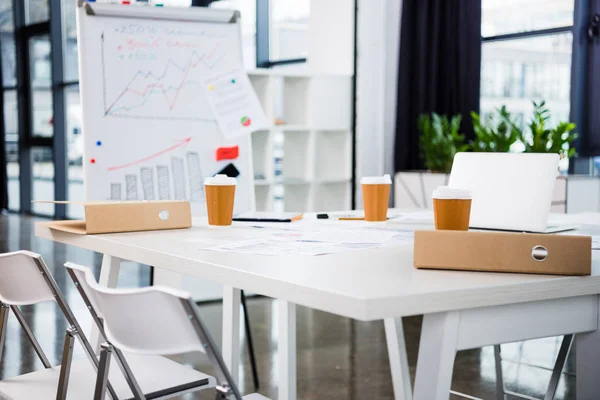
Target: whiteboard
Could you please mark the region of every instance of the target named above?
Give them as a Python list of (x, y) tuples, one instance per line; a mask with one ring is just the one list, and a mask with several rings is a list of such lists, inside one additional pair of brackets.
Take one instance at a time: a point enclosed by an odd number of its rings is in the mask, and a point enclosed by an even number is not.
[[(206, 214), (203, 179), (214, 175), (232, 164), (239, 172), (234, 209), (235, 213), (254, 210), (255, 206), (251, 143), (249, 135), (227, 140), (218, 126), (201, 84), (203, 77), (242, 67), (241, 37), (238, 18), (231, 22), (216, 22), (95, 15), (88, 15), (84, 7), (79, 7), (77, 14), (81, 102), (83, 111), (84, 165), (84, 181), (87, 200), (190, 200), (194, 217)], [(145, 11), (159, 15), (167, 10), (142, 7)], [(111, 10), (132, 10), (139, 7), (115, 5)], [(217, 149), (220, 154), (230, 154), (225, 159), (217, 160)], [(187, 16), (201, 10), (183, 9)], [(232, 150), (238, 146), (237, 157), (231, 158)], [(212, 10), (203, 9), (209, 16)]]

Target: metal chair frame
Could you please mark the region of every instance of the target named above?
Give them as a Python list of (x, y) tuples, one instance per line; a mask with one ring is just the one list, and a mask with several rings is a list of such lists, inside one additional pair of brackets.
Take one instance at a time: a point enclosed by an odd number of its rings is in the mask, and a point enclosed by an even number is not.
[[(190, 384), (175, 387), (155, 393), (144, 394), (139, 385), (122, 352), (107, 340), (102, 319), (101, 319), (83, 288), (78, 277), (71, 269), (67, 269), (69, 274), (92, 316), (94, 322), (98, 328), (104, 341), (101, 346), (100, 359), (95, 389), (94, 400), (103, 400), (108, 388), (108, 376), (111, 361), (113, 354), (134, 395), (134, 400), (153, 400), (171, 396), (177, 393), (189, 390), (200, 385)], [(191, 299), (180, 299), (181, 303), (188, 316), (190, 322), (211, 363), (215, 369), (216, 378), (218, 383), (216, 387), (217, 392), (216, 400), (242, 400), (242, 397), (225, 364), (215, 343), (206, 327), (199, 316), (195, 305)]]
[[(76, 337), (96, 371), (98, 371), (99, 363), (98, 359), (90, 343), (86, 337), (60, 289), (50, 273), (48, 268), (41, 256), (37, 254), (27, 252), (27, 256), (31, 257), (45, 281), (53, 295), (55, 300), (70, 326), (66, 331), (62, 357), (62, 367), (60, 372), (56, 400), (65, 400), (67, 396), (70, 369), (72, 361), (73, 348)], [(6, 335), (8, 318), (11, 310), (13, 312), (26, 336), (45, 368), (47, 369), (52, 367), (48, 359), (25, 319), (18, 306), (5, 304), (0, 303), (0, 359), (1, 361)], [(112, 398), (117, 399), (116, 393), (111, 385), (107, 382), (106, 388)]]

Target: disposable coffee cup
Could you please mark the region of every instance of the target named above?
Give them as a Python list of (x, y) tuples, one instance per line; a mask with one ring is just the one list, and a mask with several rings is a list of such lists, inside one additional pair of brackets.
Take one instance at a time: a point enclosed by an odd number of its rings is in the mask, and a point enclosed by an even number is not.
[(217, 176), (205, 178), (204, 183), (205, 187), (207, 210), (209, 225), (216, 226), (228, 226), (232, 224), (233, 213), (236, 184), (236, 179), (225, 175), (215, 175)]
[(363, 177), (361, 181), (365, 218), (366, 221), (377, 222), (387, 221), (387, 215), (390, 192), (391, 184), (391, 180), (390, 175), (386, 175), (377, 177)]
[(436, 230), (454, 230), (467, 231), (469, 227), (472, 198), (471, 190), (451, 188), (447, 186), (441, 186), (434, 190), (432, 197), (433, 201), (434, 216), (435, 226)]

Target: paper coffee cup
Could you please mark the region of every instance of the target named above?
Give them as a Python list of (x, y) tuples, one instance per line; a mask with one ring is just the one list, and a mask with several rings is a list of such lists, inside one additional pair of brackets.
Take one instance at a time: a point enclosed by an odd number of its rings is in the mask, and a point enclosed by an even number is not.
[(391, 184), (391, 180), (390, 175), (386, 174), (387, 175), (376, 177), (364, 177), (361, 179), (361, 183), (365, 216), (365, 221), (377, 222), (386, 221), (388, 208)]
[(236, 179), (225, 175), (215, 175), (217, 176), (205, 178), (204, 183), (205, 187), (207, 210), (209, 225), (218, 226), (228, 226), (232, 224), (235, 191), (236, 187)]
[(434, 190), (432, 197), (433, 201), (435, 228), (438, 230), (460, 230), (467, 231), (469, 228), (470, 214), (472, 199), (472, 194), (470, 190), (465, 189), (451, 188), (447, 186), (441, 186)]

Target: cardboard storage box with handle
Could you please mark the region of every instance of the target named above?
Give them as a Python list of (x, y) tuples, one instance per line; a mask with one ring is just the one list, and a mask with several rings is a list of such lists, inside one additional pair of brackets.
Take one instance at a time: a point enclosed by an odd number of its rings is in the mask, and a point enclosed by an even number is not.
[(416, 231), (414, 245), (414, 264), (416, 268), (423, 269), (469, 270), (476, 271), (569, 275), (591, 275), (591, 264), (592, 240), (590, 236), (579, 236), (494, 232), (464, 231)]
[(126, 232), (175, 229), (190, 228), (192, 221), (190, 203), (186, 201), (119, 201), (93, 202), (39, 201), (49, 203), (76, 204), (84, 207), (85, 220), (50, 221), (42, 223), (53, 229), (78, 234), (93, 234)]

